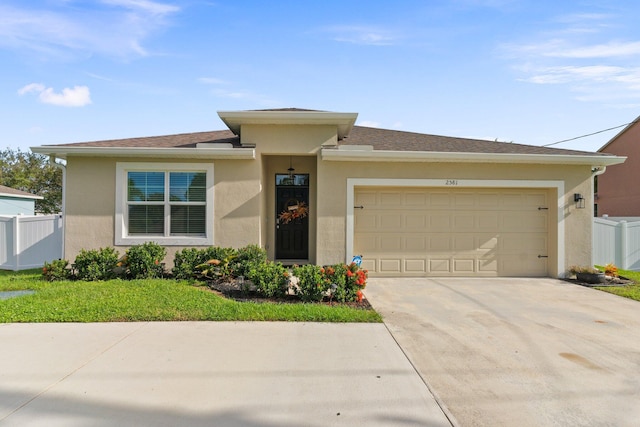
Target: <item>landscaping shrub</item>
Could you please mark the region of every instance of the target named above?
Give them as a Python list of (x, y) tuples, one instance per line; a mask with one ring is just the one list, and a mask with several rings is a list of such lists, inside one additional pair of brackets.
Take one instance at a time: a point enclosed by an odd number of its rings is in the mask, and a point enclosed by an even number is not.
[(126, 267), (127, 276), (134, 279), (157, 278), (162, 277), (164, 272), (163, 261), (166, 255), (166, 249), (154, 242), (147, 242), (140, 245), (134, 245), (127, 250), (123, 262), (123, 267)]
[(323, 280), (331, 298), (336, 301), (341, 302), (350, 302), (361, 301), (363, 298), (362, 290), (365, 289), (368, 271), (361, 269), (357, 264), (353, 263), (349, 265), (339, 264), (325, 267), (320, 270), (323, 276)]
[(114, 278), (119, 256), (118, 252), (114, 248), (109, 247), (96, 250), (81, 250), (74, 261), (77, 277), (78, 279), (87, 281), (104, 280), (108, 280)]
[[(229, 265), (231, 257), (236, 254), (236, 250), (232, 248), (212, 247), (205, 248), (187, 248), (176, 252), (174, 260), (174, 266), (172, 270), (174, 278), (179, 279), (189, 279), (196, 278), (202, 275), (203, 265), (209, 261), (215, 259), (220, 261), (229, 260)], [(229, 269), (232, 268), (228, 265)]]
[(267, 251), (263, 248), (257, 245), (249, 245), (237, 250), (237, 256), (234, 261), (232, 270), (235, 277), (243, 276), (248, 278), (251, 268), (256, 265), (263, 264), (267, 261)]
[(293, 275), (298, 278), (298, 286), (296, 292), (303, 301), (308, 302), (312, 301), (317, 302), (322, 300), (326, 294), (330, 285), (326, 282), (322, 272), (322, 268), (316, 265), (309, 264), (307, 265), (293, 267)]
[(54, 260), (49, 263), (45, 261), (42, 271), (43, 278), (48, 281), (66, 280), (70, 278), (71, 272), (69, 268), (69, 261), (64, 259), (57, 259), (59, 260)]
[(289, 275), (287, 270), (281, 263), (277, 263), (265, 261), (266, 262), (252, 264), (247, 277), (253, 282), (256, 287), (257, 292), (269, 298), (285, 296), (288, 290), (289, 284)]

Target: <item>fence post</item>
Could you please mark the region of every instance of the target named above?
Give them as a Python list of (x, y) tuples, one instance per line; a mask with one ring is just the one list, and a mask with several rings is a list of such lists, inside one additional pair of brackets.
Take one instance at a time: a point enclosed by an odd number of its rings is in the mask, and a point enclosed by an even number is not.
[(620, 242), (621, 264), (621, 269), (628, 269), (628, 261), (627, 257), (628, 251), (627, 243), (628, 239), (628, 232), (627, 221), (622, 220), (624, 221), (620, 221), (620, 232), (621, 237)]
[(13, 258), (15, 263), (13, 267), (12, 266), (13, 271), (19, 270), (20, 262), (20, 254), (19, 231), (19, 216), (17, 215), (12, 218), (13, 225), (12, 223), (13, 233)]

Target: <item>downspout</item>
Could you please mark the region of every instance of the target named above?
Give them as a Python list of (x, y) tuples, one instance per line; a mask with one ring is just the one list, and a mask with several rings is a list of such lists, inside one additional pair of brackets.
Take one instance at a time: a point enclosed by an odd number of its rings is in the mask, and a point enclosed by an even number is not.
[[(603, 174), (606, 170), (606, 166), (596, 166), (592, 168), (592, 173), (591, 178), (592, 182), (591, 191), (591, 200), (595, 202), (594, 180), (596, 176)], [(592, 255), (591, 262), (591, 266), (595, 265), (594, 254), (594, 237), (593, 233), (594, 221), (592, 217), (591, 222), (591, 230), (592, 244), (591, 257)]]
[(61, 213), (62, 219), (62, 259), (66, 258), (65, 257), (65, 251), (66, 229), (66, 165), (61, 163), (56, 162), (55, 156), (51, 155), (49, 157), (49, 161), (51, 165), (60, 168), (62, 171), (62, 209)]

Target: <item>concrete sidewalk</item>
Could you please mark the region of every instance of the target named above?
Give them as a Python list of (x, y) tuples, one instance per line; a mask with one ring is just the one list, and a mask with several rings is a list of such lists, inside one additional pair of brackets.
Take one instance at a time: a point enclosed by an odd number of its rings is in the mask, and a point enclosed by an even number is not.
[(158, 322), (150, 323), (50, 324), (0, 324), (0, 426), (243, 426), (258, 427), (281, 426), (451, 426), (450, 422), (383, 324), (272, 323), (268, 322)]

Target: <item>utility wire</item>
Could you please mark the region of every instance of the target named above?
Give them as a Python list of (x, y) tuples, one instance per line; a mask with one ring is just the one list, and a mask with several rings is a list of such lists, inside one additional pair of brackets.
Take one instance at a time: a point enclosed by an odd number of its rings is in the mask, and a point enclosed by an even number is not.
[(636, 119), (635, 121), (610, 128), (584, 135), (563, 140), (548, 144), (542, 145), (542, 147), (546, 147), (556, 145), (562, 143), (571, 141), (586, 137), (595, 135), (626, 126), (631, 125), (629, 124), (633, 123), (639, 119)]

